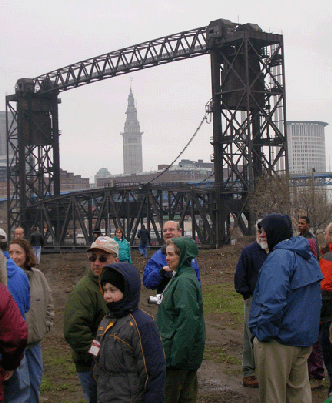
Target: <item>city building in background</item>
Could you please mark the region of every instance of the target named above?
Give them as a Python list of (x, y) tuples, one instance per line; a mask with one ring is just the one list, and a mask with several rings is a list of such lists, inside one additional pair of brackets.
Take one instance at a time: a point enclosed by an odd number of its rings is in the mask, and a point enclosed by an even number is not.
[(143, 171), (142, 143), (142, 136), (143, 132), (140, 131), (140, 126), (139, 122), (137, 118), (137, 111), (131, 87), (130, 89), (130, 93), (128, 97), (128, 104), (126, 113), (127, 117), (124, 127), (124, 131), (120, 134), (123, 136), (123, 158), (124, 174), (128, 174), (139, 173)]
[(111, 178), (111, 174), (107, 168), (100, 168), (96, 175), (94, 177), (94, 184), (97, 185), (97, 182), (99, 178)]
[(0, 111), (0, 157), (7, 156), (7, 149), (6, 130), (6, 112), (4, 111)]
[(287, 138), (288, 152), (289, 170), (290, 174), (297, 173), (312, 173), (313, 171), (318, 172), (326, 172), (326, 160), (325, 137), (325, 127), (328, 123), (317, 121), (287, 121)]
[(89, 178), (82, 178), (81, 175), (75, 175), (74, 173), (68, 172), (62, 169), (60, 169), (60, 191), (61, 193), (65, 193), (73, 191), (78, 191), (83, 190), (90, 189), (90, 182)]
[[(6, 112), (4, 111), (0, 111), (0, 167), (5, 168), (7, 167), (7, 140), (6, 121)], [(11, 124), (11, 122), (8, 123)]]
[(152, 181), (153, 184), (170, 183), (198, 183), (206, 181), (214, 181), (214, 164), (210, 162), (203, 162), (203, 160), (194, 161), (186, 160), (181, 160), (178, 165), (174, 165), (168, 169), (168, 165), (158, 165), (158, 170), (156, 171), (136, 173), (131, 174), (115, 175), (103, 178), (99, 177), (96, 182), (97, 187), (113, 186), (119, 184), (129, 184), (127, 185), (143, 184)]

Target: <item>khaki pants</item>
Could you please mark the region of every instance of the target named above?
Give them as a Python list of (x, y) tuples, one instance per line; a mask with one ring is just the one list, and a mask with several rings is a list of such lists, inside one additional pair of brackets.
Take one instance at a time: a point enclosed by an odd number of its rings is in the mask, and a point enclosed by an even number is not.
[(253, 298), (252, 295), (244, 304), (244, 326), (243, 341), (242, 364), (243, 377), (249, 377), (255, 375), (255, 370), (254, 349), (253, 344), (251, 340), (252, 339), (252, 335), (249, 329), (249, 318), (250, 310)]
[(286, 346), (274, 341), (263, 343), (254, 338), (254, 350), (256, 366), (256, 374), (259, 384), (260, 403), (312, 403), (312, 398), (308, 374), (307, 360), (311, 351), (311, 347), (302, 347)]

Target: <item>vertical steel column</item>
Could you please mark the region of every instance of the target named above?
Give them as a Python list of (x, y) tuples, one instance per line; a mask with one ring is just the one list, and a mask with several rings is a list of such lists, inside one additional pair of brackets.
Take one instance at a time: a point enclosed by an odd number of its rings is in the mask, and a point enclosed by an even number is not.
[(210, 58), (211, 64), (212, 97), (213, 131), (214, 168), (215, 184), (216, 205), (215, 210), (215, 215), (216, 247), (219, 248), (223, 243), (225, 236), (225, 225), (223, 221), (222, 206), (223, 173), (223, 150), (221, 140), (221, 96), (220, 92), (221, 86), (220, 61), (218, 50), (211, 50)]
[(52, 113), (53, 130), (52, 135), (53, 145), (52, 143), (53, 151), (53, 164), (54, 172), (53, 176), (54, 186), (54, 196), (60, 196), (60, 163), (59, 140), (59, 136), (58, 113), (58, 102), (57, 93), (52, 96), (52, 104), (53, 108)]
[[(27, 233), (26, 222), (27, 195), (26, 191), (27, 185), (26, 164), (25, 159), (25, 149), (26, 143), (23, 135), (24, 127), (24, 117), (25, 109), (30, 109), (29, 106), (31, 107), (31, 99), (19, 97), (17, 103), (17, 129), (18, 137), (17, 135), (18, 147), (18, 160), (17, 162), (19, 178), (18, 183), (18, 189), (13, 189), (18, 193), (20, 210), (20, 224), (24, 229), (25, 233)], [(28, 121), (29, 127), (31, 124), (31, 118)]]

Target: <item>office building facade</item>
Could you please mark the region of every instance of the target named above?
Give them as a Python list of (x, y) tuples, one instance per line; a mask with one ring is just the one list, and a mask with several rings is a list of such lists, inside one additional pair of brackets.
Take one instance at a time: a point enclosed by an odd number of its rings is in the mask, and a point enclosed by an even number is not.
[(288, 151), (289, 173), (312, 173), (313, 171), (318, 172), (326, 172), (326, 161), (325, 138), (325, 127), (327, 123), (319, 121), (287, 121), (287, 139)]

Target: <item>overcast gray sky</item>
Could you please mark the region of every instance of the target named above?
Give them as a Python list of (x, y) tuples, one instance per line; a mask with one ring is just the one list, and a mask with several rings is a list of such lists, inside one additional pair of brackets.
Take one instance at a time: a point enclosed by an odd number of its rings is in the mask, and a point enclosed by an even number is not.
[[(276, 2), (235, 0), (228, 2), (217, 0), (74, 0), (30, 0), (2, 0), (0, 17), (0, 110), (5, 110), (5, 95), (14, 93), (14, 87), (17, 79), (25, 77), (31, 78), (85, 59), (156, 38), (208, 25), (210, 21), (220, 18), (242, 23), (255, 23), (268, 32), (283, 33), (284, 39), (287, 107), (287, 120), (320, 120), (330, 124), (325, 128), (327, 151), (327, 163), (332, 162), (332, 122), (332, 7), (331, 2), (325, 0), (281, 1)], [(177, 156), (197, 128), (205, 112), (205, 104), (211, 97), (209, 56), (205, 55), (189, 60), (180, 61), (109, 79), (60, 93), (59, 126), (62, 133), (60, 141), (60, 163), (62, 168), (91, 179), (101, 167), (107, 167), (112, 174), (123, 173), (122, 146), (122, 133), (126, 117), (127, 99), (131, 83), (138, 110), (138, 117), (143, 135), (143, 166), (145, 171), (155, 170), (158, 164), (168, 164)], [(182, 158), (209, 161), (213, 151), (209, 141), (212, 134), (212, 125), (205, 124)]]

